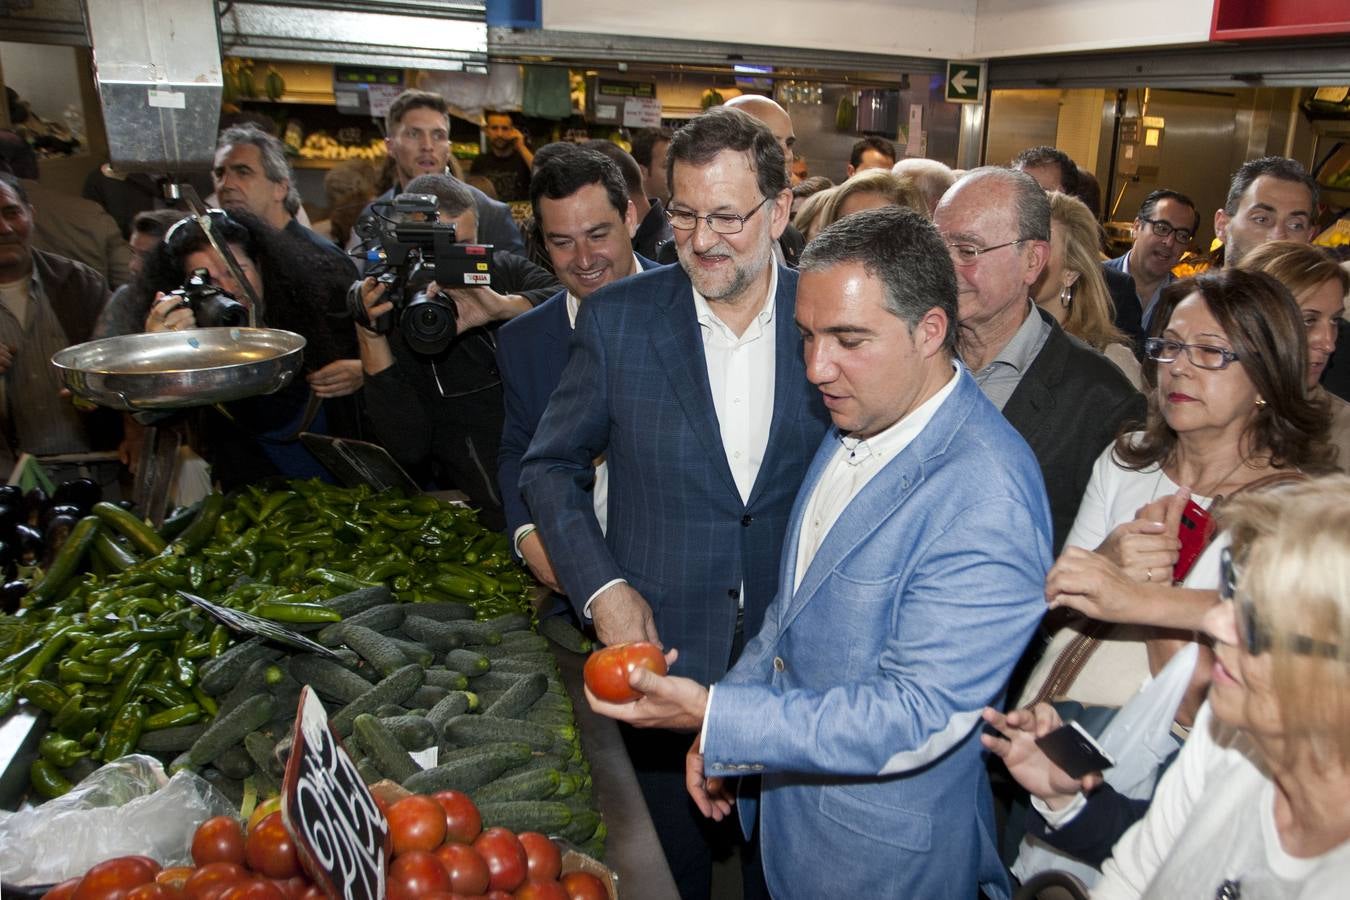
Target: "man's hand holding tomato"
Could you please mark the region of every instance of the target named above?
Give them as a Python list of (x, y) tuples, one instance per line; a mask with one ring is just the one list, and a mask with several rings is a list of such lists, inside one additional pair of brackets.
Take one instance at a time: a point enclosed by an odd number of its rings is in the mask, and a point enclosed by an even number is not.
[(597, 634), (601, 642), (607, 645), (629, 642), (646, 641), (660, 643), (650, 605), (638, 591), (626, 582), (616, 582), (599, 593), (590, 603), (589, 614), (594, 622)]
[[(587, 684), (586, 695), (592, 709), (599, 714), (626, 722), (637, 727), (692, 731), (701, 728), (708, 700), (708, 689), (691, 679), (676, 676), (660, 675), (640, 665), (633, 668), (627, 679), (628, 685), (640, 695), (635, 701), (617, 702), (605, 700), (592, 691), (591, 683)], [(672, 665), (678, 657), (678, 651), (672, 648), (664, 657), (667, 666)]]

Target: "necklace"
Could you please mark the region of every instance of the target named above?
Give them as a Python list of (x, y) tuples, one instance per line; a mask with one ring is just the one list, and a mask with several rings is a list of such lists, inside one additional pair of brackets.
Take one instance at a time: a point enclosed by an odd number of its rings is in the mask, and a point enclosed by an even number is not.
[[(1246, 455), (1240, 457), (1237, 463), (1216, 481), (1212, 485), (1208, 492), (1197, 490), (1192, 491), (1193, 496), (1208, 497), (1208, 503), (1203, 508), (1207, 510), (1222, 497), (1214, 493), (1250, 460)], [(1161, 482), (1161, 477), (1165, 474), (1161, 465), (1159, 469), (1160, 474), (1159, 485)]]

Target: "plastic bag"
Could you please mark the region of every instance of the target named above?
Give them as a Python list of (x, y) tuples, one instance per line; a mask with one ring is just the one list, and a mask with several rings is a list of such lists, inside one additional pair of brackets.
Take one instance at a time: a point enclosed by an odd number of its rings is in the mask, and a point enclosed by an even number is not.
[(0, 871), (9, 885), (51, 884), (79, 875), (101, 861), (124, 855), (147, 855), (167, 866), (190, 864), (191, 839), (199, 824), (216, 815), (237, 815), (237, 809), (217, 790), (194, 773), (182, 771), (169, 778), (158, 761), (145, 755), (127, 755), (101, 767), (66, 794), (36, 807), (12, 813), (0, 812)]

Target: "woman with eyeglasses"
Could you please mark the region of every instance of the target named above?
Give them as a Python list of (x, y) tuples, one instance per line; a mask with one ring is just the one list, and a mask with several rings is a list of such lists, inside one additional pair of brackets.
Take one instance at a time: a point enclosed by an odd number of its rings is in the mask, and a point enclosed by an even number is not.
[[(1173, 283), (1164, 290), (1145, 350), (1144, 377), (1149, 389), (1149, 412), (1144, 430), (1122, 436), (1098, 459), (1064, 551), (1047, 578), (1047, 597), (1052, 608), (1066, 606), (1086, 614), (1062, 628), (1039, 663), (1018, 705), (1064, 696), (1065, 683), (1052, 681), (1052, 670), (1064, 652), (1088, 653), (1067, 696), (1088, 704), (1121, 705), (1187, 641), (1184, 631), (1198, 629), (1216, 586), (1217, 568), (1209, 558), (1192, 574), (1177, 564), (1184, 544), (1191, 562), (1213, 533), (1210, 519), (1215, 502), (1259, 484), (1331, 471), (1335, 452), (1327, 442), (1326, 407), (1308, 398), (1305, 386), (1307, 354), (1302, 315), (1286, 289), (1267, 275), (1224, 269)], [(1184, 725), (1198, 704), (1198, 690), (1177, 716)], [(1176, 635), (1154, 625), (1182, 631)], [(1192, 590), (1173, 590), (1183, 583)]]
[[(360, 386), (355, 340), (345, 306), (338, 308), (332, 298), (346, 296), (347, 274), (335, 272), (326, 256), (311, 244), (271, 228), (246, 212), (210, 211), (213, 233), (227, 244), (258, 302), (257, 325), (297, 332), (306, 338), (303, 369), (282, 391), (202, 411), (201, 424), (204, 456), (212, 463), (212, 477), (228, 489), (273, 474), (300, 478), (317, 477), (331, 480), (331, 475), (298, 441), (298, 432), (347, 433), (355, 429), (356, 408), (349, 394)], [(148, 255), (141, 275), (126, 299), (126, 308), (110, 312), (105, 333), (131, 332), (130, 322), (141, 322), (143, 331), (184, 330), (208, 324), (171, 292), (183, 286), (194, 273), (246, 306), (252, 302), (194, 219), (189, 216), (169, 229), (161, 243)], [(356, 361), (356, 385), (335, 394), (326, 392), (306, 378), (320, 371), (342, 375), (347, 363)]]
[(1215, 644), (1211, 688), (1190, 739), (1160, 785), (1147, 816), (1118, 841), (1093, 898), (1257, 897), (1322, 898), (1345, 896), (1350, 882), (1350, 478), (1336, 476), (1269, 492), (1257, 492), (1233, 500), (1221, 516), (1233, 540), (1223, 559), (1222, 600), (1205, 614), (1204, 629)]
[(1350, 274), (1324, 249), (1314, 245), (1287, 241), (1270, 241), (1244, 254), (1238, 267), (1248, 271), (1263, 272), (1274, 277), (1290, 290), (1302, 313), (1308, 343), (1308, 366), (1306, 384), (1313, 399), (1328, 404), (1331, 420), (1331, 443), (1338, 448), (1338, 464), (1343, 470), (1350, 469), (1350, 403), (1322, 388), (1320, 380), (1335, 349), (1347, 294), (1350, 290)]
[(1077, 197), (1052, 191), (1048, 196), (1051, 208), (1050, 257), (1033, 289), (1035, 303), (1055, 319), (1065, 331), (1088, 344), (1116, 364), (1136, 388), (1142, 387), (1140, 364), (1135, 358), (1127, 336), (1115, 326), (1113, 306), (1102, 270), (1098, 251), (1100, 227), (1090, 210)]

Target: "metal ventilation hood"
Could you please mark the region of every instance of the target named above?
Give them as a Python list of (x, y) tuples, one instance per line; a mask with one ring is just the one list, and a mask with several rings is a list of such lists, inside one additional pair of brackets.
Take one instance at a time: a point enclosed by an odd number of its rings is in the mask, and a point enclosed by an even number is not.
[(208, 168), (213, 160), (223, 87), (215, 5), (213, 0), (86, 0), (86, 14), (111, 160), (116, 170), (162, 173)]

